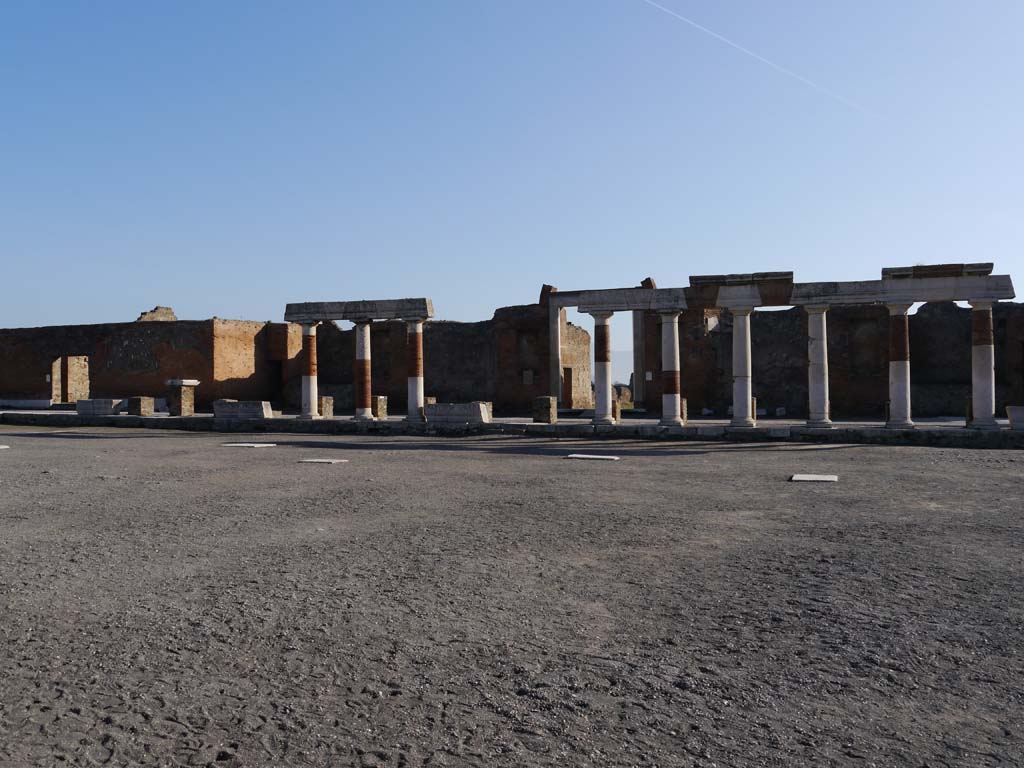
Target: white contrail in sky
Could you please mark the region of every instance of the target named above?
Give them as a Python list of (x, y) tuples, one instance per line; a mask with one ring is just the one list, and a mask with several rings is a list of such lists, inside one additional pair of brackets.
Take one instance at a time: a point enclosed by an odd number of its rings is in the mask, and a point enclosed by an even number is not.
[(647, 4), (695, 28), (758, 61), (848, 106), (864, 113), (871, 114), (870, 110), (831, 90), (756, 53), (700, 24), (652, 0), (642, 0)]

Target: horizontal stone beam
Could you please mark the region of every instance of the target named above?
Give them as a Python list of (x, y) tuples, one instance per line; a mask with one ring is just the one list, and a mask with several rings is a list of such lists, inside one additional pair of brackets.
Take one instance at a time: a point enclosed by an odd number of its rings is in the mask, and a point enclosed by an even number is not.
[(376, 320), (413, 319), (429, 319), (435, 316), (431, 300), (427, 298), (407, 298), (404, 299), (338, 302), (321, 302), (291, 303), (287, 305), (284, 318), (285, 322), (308, 323), (329, 320), (345, 320), (359, 322)]
[(887, 267), (882, 269), (881, 273), (882, 279), (896, 279), (938, 277), (985, 276), (991, 275), (994, 266), (993, 263), (957, 263), (953, 264), (919, 265), (904, 267)]
[(577, 309), (582, 313), (601, 311), (658, 311), (685, 310), (687, 306), (684, 289), (680, 288), (649, 289), (645, 288), (625, 288), (588, 291), (581, 292), (578, 300)]
[(1010, 276), (1006, 275), (990, 276), (936, 277), (906, 277), (872, 281), (800, 283), (794, 285), (791, 303), (798, 306), (817, 305), (826, 306), (852, 304), (911, 304), (917, 302), (960, 301), (995, 301), (1014, 298), (1015, 294)]

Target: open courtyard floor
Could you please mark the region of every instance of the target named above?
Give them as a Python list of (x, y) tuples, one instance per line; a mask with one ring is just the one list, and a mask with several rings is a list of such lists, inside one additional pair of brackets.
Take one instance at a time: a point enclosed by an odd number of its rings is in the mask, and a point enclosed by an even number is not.
[[(456, 437), (193, 433), (120, 428), (66, 429), (0, 426), (0, 523), (0, 765), (321, 766), (1003, 766), (1024, 764), (1024, 451), (829, 444), (606, 441), (496, 436)], [(790, 483), (796, 473), (838, 474), (838, 483)], [(571, 453), (617, 456), (619, 461), (568, 460)], [(228, 447), (225, 443), (275, 443), (274, 447)]]

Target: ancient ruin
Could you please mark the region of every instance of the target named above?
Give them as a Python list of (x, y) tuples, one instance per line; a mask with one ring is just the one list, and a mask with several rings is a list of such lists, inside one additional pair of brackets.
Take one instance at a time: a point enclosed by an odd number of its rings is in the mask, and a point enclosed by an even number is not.
[[(122, 403), (133, 397), (152, 397), (158, 409), (182, 416), (209, 411), (215, 401), (268, 403), (258, 412), (296, 412), (305, 420), (351, 415), (364, 423), (381, 420), (388, 411), (422, 423), (427, 403), (484, 403), (488, 416), (537, 416), (544, 425), (583, 419), (596, 426), (618, 423), (620, 405), (631, 418), (655, 417), (662, 428), (684, 427), (688, 416), (727, 419), (732, 430), (752, 429), (760, 417), (800, 418), (809, 429), (830, 429), (835, 411), (844, 419), (880, 419), (891, 429), (913, 429), (915, 416), (964, 416), (976, 431), (994, 430), (1007, 408), (1024, 402), (1024, 306), (1006, 302), (1015, 296), (1009, 275), (993, 275), (991, 263), (884, 268), (878, 280), (798, 283), (791, 272), (691, 276), (686, 287), (658, 288), (650, 277), (637, 287), (564, 291), (545, 285), (536, 304), (499, 308), (489, 322), (461, 323), (437, 320), (429, 298), (288, 304), (283, 324), (228, 320), (178, 321), (165, 314), (156, 322), (0, 330), (0, 406), (42, 408), (95, 398)], [(634, 341), (631, 390), (612, 380), (610, 333), (614, 315), (630, 315)], [(591, 383), (590, 334), (567, 320), (571, 307), (594, 318), (593, 379)], [(349, 332), (336, 324), (343, 319), (356, 326)], [(98, 402), (89, 413), (112, 407)]]

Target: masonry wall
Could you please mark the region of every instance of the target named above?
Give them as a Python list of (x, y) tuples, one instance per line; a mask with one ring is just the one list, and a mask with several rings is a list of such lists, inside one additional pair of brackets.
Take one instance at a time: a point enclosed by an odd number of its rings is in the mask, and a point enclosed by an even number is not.
[[(171, 323), (122, 323), (14, 329), (0, 329), (0, 399), (51, 399), (51, 387), (46, 380), (54, 360), (62, 356), (89, 356), (90, 395), (95, 398), (163, 394), (167, 378), (198, 378), (210, 388), (213, 378), (213, 321), (180, 321)], [(201, 398), (205, 388), (201, 386), (197, 397)]]

